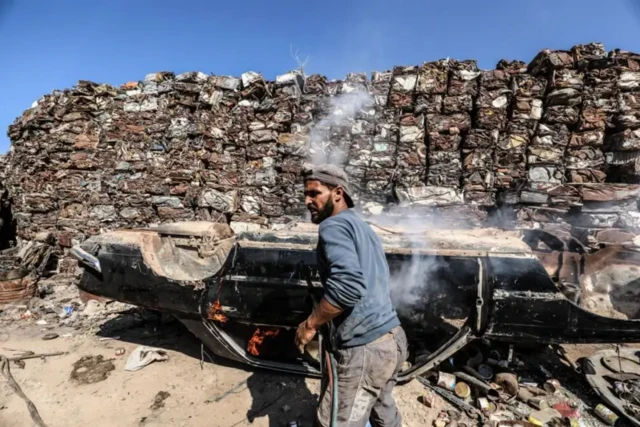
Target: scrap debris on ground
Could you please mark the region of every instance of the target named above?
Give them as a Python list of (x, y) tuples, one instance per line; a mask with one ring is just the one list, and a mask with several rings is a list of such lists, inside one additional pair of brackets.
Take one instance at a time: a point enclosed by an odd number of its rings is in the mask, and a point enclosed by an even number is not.
[[(319, 381), (269, 372), (251, 372), (223, 360), (201, 364), (201, 345), (176, 322), (159, 314), (121, 304), (85, 304), (76, 297), (53, 294), (33, 307), (52, 307), (73, 302), (78, 310), (68, 318), (59, 316), (44, 325), (38, 323), (48, 310), (30, 309), (31, 315), (25, 318), (26, 307), (5, 310), (0, 317), (6, 327), (0, 339), (0, 349), (10, 357), (19, 353), (28, 358), (22, 370), (17, 365), (13, 375), (37, 408), (47, 426), (106, 425), (100, 417), (118, 407), (118, 425), (193, 425), (210, 420), (211, 412), (229, 411), (217, 425), (288, 425), (292, 420), (310, 426), (319, 391)], [(582, 359), (601, 349), (612, 351), (614, 346), (564, 346), (564, 351), (548, 347), (529, 349), (480, 341), (443, 362), (438, 370), (398, 387), (394, 393), (407, 426), (473, 426), (483, 424), (510, 426), (525, 422), (541, 425), (598, 426), (608, 423), (602, 401), (575, 368), (581, 366)], [(19, 425), (29, 416), (23, 401), (19, 400), (3, 384), (0, 394), (0, 421)], [(137, 371), (126, 371), (127, 359), (141, 348), (163, 351), (169, 358), (163, 362), (151, 364)], [(62, 399), (73, 415), (71, 422), (56, 406)], [(61, 336), (56, 340), (42, 341), (43, 331), (54, 331)], [(37, 357), (43, 354), (58, 357)], [(89, 307), (90, 316), (83, 313)]]

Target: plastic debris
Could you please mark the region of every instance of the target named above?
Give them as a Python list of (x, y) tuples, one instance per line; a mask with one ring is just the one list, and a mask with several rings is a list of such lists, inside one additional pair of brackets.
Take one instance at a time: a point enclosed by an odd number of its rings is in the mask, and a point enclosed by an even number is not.
[(136, 371), (141, 369), (156, 361), (165, 361), (169, 359), (167, 352), (161, 349), (143, 346), (138, 346), (130, 355), (125, 365), (125, 371)]

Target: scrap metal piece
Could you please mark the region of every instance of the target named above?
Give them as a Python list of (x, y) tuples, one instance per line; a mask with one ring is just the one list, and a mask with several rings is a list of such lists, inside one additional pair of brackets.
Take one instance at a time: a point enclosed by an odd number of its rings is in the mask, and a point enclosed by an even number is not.
[[(583, 365), (583, 370), (586, 379), (596, 393), (604, 400), (606, 404), (625, 417), (632, 425), (640, 427), (640, 420), (633, 416), (633, 414), (627, 411), (625, 402), (613, 393), (611, 385), (605, 377), (617, 373), (610, 369), (609, 364), (605, 363), (605, 360), (618, 360), (618, 354), (617, 350), (607, 349), (595, 353), (584, 360)], [(620, 349), (620, 356), (625, 361), (625, 365), (624, 369), (629, 369), (635, 374), (640, 373), (640, 349), (635, 348)], [(616, 368), (616, 363), (611, 363), (610, 366)]]

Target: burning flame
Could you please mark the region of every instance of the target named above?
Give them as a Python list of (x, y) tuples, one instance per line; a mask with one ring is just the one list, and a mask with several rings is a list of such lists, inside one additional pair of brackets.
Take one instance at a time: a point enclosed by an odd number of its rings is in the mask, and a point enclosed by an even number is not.
[(209, 319), (223, 323), (227, 321), (229, 319), (220, 311), (222, 311), (222, 307), (219, 300), (217, 300), (213, 303), (212, 303), (208, 311), (207, 315)]
[(260, 353), (257, 347), (261, 346), (265, 338), (271, 336), (277, 336), (281, 330), (275, 329), (262, 330), (258, 327), (249, 341), (247, 347), (247, 352), (257, 357)]

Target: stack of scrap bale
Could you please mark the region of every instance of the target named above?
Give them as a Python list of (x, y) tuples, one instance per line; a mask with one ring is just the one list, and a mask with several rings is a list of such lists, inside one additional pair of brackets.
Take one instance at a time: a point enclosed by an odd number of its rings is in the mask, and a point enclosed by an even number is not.
[(474, 60), (447, 59), (394, 68), (390, 71), (348, 75), (344, 80), (333, 80), (295, 70), (270, 81), (254, 71), (235, 77), (188, 73), (157, 72), (118, 88), (81, 80), (74, 88), (45, 95), (8, 128), (12, 145), (5, 179), (19, 238), (29, 240), (42, 230), (54, 233), (61, 248), (67, 248), (93, 234), (118, 227), (141, 227), (164, 222), (191, 220), (229, 222), (237, 232), (281, 227), (307, 218), (299, 175), (305, 162), (331, 162), (346, 168), (359, 209), (366, 215), (412, 216), (415, 220), (455, 227), (484, 226), (533, 227), (570, 233), (588, 245), (630, 240), (640, 228), (637, 200), (640, 178), (640, 55), (618, 49), (608, 53), (600, 43), (576, 46), (568, 51), (543, 50), (529, 63), (501, 60), (495, 70), (481, 71)]

